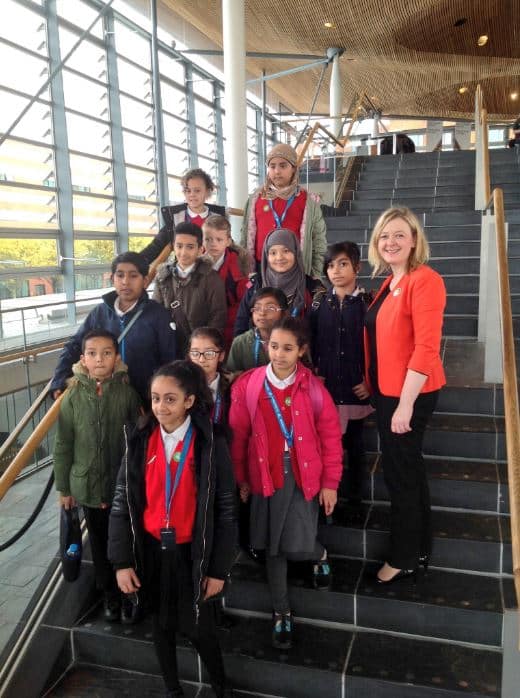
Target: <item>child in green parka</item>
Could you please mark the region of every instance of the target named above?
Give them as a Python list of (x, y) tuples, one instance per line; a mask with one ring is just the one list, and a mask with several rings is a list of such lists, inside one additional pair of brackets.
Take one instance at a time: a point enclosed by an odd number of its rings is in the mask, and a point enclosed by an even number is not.
[(120, 620), (121, 603), (113, 569), (107, 558), (108, 522), (118, 469), (121, 463), (124, 447), (123, 425), (127, 422), (135, 422), (140, 412), (140, 399), (136, 391), (129, 384), (126, 365), (121, 361), (116, 337), (108, 330), (94, 328), (83, 337), (80, 361), (73, 366), (73, 376), (69, 381), (69, 388), (61, 404), (54, 449), (54, 468), (56, 488), (60, 495), (60, 505), (68, 509), (78, 504), (82, 505), (89, 534), (97, 588), (103, 592), (104, 616), (107, 621)]

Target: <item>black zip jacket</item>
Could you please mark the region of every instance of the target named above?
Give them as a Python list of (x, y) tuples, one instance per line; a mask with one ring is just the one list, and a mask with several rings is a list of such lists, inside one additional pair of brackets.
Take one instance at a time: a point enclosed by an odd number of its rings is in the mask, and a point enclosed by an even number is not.
[[(231, 461), (225, 438), (217, 426), (213, 429), (208, 417), (192, 414), (192, 421), (195, 431), (195, 461), (197, 488), (197, 507), (192, 544), (193, 578), (195, 606), (198, 610), (202, 597), (201, 582), (207, 576), (224, 580), (230, 572), (237, 549), (237, 515), (236, 490)], [(144, 535), (143, 518), (145, 506), (145, 464), (148, 440), (155, 426), (155, 422), (151, 421), (142, 428), (125, 426), (125, 451), (119, 472), (109, 522), (108, 557), (115, 569), (134, 568), (140, 580), (146, 579), (143, 568), (144, 554)]]
[[(186, 220), (187, 203), (162, 207), (161, 210), (164, 222), (163, 226), (150, 244), (145, 247), (140, 253), (146, 260), (150, 264), (158, 257), (166, 245), (171, 244), (173, 247), (173, 235), (175, 227), (179, 222)], [(226, 207), (213, 204), (206, 204), (209, 210), (210, 215), (213, 214), (226, 215)]]

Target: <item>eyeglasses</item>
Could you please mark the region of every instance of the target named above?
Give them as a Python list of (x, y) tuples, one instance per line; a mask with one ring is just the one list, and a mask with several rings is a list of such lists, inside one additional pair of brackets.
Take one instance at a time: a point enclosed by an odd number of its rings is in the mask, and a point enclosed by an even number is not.
[(220, 352), (216, 350), (208, 350), (201, 352), (197, 350), (190, 350), (189, 353), (190, 357), (196, 360), (199, 360), (201, 356), (205, 359), (210, 360), (208, 359), (213, 359), (218, 356)]
[(254, 305), (251, 310), (256, 313), (274, 313), (279, 311), (282, 310), (281, 307), (272, 305)]

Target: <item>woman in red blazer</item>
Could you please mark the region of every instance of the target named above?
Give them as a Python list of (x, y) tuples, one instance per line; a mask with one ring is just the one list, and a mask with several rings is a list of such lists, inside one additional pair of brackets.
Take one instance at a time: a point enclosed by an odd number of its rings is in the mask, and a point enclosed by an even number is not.
[(365, 347), (367, 378), (375, 402), (384, 476), (391, 502), (390, 552), (385, 563), (377, 573), (377, 582), (388, 584), (404, 577), (415, 576), (419, 563), (427, 568), (431, 547), (430, 497), (422, 447), (425, 429), (435, 407), (440, 388), (446, 383), (440, 355), (440, 345), (446, 294), (443, 278), (424, 263), (429, 259), (429, 247), (423, 230), (416, 216), (408, 208), (390, 208), (381, 215), (372, 232), (368, 253), (374, 276), (387, 271), (392, 272), (382, 285), (367, 313), (365, 325)]

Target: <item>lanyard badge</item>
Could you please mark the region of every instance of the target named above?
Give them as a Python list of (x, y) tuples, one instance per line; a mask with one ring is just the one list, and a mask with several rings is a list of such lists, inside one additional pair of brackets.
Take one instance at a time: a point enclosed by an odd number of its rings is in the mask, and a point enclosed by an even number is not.
[[(165, 457), (166, 465), (165, 490), (165, 509), (166, 529), (171, 530), (169, 526), (170, 520), (170, 511), (174, 496), (179, 484), (185, 464), (187, 456), (191, 443), (193, 435), (193, 426), (191, 422), (184, 438), (183, 447), (179, 459), (174, 481), (172, 488), (170, 464)], [(177, 460), (175, 455), (173, 460)]]
[[(281, 431), (287, 444), (288, 448), (292, 448), (294, 443), (294, 426), (292, 423), (290, 430), (287, 427), (283, 418), (281, 411), (272, 391), (267, 379), (264, 379), (264, 389), (270, 401)], [(288, 403), (286, 400), (286, 404), (290, 405), (290, 397)]]
[(287, 213), (295, 198), (294, 193), (287, 201), (286, 205), (280, 217), (274, 208), (273, 201), (269, 198), (269, 206), (272, 212), (277, 228), (282, 228)]

